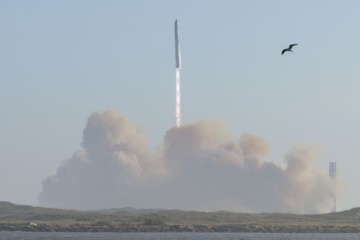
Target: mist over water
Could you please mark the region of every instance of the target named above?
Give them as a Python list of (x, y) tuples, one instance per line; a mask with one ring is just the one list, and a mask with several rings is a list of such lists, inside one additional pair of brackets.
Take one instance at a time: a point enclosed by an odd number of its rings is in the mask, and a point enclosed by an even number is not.
[(43, 188), (39, 195), (40, 206), (79, 209), (97, 209), (121, 207), (179, 209), (209, 211), (223, 210), (249, 212), (279, 212), (312, 213), (330, 212), (333, 205), (331, 197), (334, 186), (328, 175), (327, 168), (322, 169), (316, 165), (320, 152), (318, 148), (313, 146), (296, 146), (285, 154), (283, 166), (276, 165), (267, 159), (271, 146), (261, 137), (248, 133), (236, 138), (224, 121), (202, 121), (169, 129), (165, 134), (162, 145), (155, 150), (150, 149), (148, 140), (139, 126), (127, 117), (115, 111), (96, 111), (89, 118), (83, 133), (82, 147), (60, 165), (55, 175), (46, 178), (43, 182)]

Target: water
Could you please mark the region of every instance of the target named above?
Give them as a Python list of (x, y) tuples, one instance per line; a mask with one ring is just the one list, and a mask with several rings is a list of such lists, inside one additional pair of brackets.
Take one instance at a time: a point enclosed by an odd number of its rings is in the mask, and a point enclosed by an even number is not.
[(360, 240), (360, 233), (354, 234), (315, 234), (311, 233), (301, 234), (275, 233), (51, 233), (29, 232), (0, 232), (0, 240), (49, 240), (47, 239), (55, 240), (130, 240), (221, 240), (295, 240)]

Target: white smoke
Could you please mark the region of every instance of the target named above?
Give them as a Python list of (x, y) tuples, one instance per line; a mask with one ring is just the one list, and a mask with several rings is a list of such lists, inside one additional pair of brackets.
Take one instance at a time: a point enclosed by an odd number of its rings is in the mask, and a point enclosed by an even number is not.
[(317, 148), (306, 146), (297, 146), (286, 155), (284, 168), (267, 160), (270, 147), (262, 138), (251, 134), (243, 134), (238, 141), (233, 136), (223, 121), (205, 121), (173, 128), (166, 133), (163, 144), (154, 152), (150, 151), (147, 139), (136, 124), (114, 111), (95, 112), (89, 119), (84, 131), (82, 148), (76, 152), (58, 168), (57, 173), (43, 181), (43, 189), (39, 196), (40, 205), (51, 207), (86, 209), (108, 208), (129, 206), (139, 208), (172, 208), (194, 210), (222, 210), (256, 212), (281, 212), (314, 213), (331, 211), (332, 205), (331, 193), (334, 186), (325, 170), (315, 167), (319, 152)]
[(176, 68), (176, 104), (175, 108), (176, 110), (175, 114), (176, 120), (176, 125), (178, 128), (181, 124), (181, 93), (180, 84), (181, 86), (180, 79), (180, 68)]

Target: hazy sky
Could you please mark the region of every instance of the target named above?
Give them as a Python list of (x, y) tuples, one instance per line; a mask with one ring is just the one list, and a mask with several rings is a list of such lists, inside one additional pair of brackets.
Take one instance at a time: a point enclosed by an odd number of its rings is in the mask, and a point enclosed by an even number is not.
[[(16, 1), (0, 1), (0, 107), (2, 111), (0, 122), (0, 199), (17, 203), (37, 205), (44, 178), (55, 174), (57, 168), (81, 146), (83, 131), (90, 115), (97, 110), (113, 109), (128, 117), (142, 127), (153, 149), (161, 144), (166, 131), (175, 125), (174, 19), (179, 19), (182, 54), (181, 84), (183, 123), (191, 123), (201, 120), (223, 119), (237, 137), (244, 133), (253, 133), (265, 139), (272, 146), (267, 160), (282, 166), (284, 157), (295, 144), (317, 144), (324, 152), (316, 165), (327, 170), (330, 160), (338, 163), (338, 176), (345, 184), (344, 196), (338, 203), (338, 210), (360, 206), (360, 194), (358, 190), (360, 162), (360, 109), (357, 105), (360, 101), (360, 4), (358, 0), (288, 1), (192, 1), (188, 0), (176, 1), (91, 1), (87, 0), (67, 1)], [(298, 43), (293, 52), (281, 56), (281, 50), (291, 43)]]

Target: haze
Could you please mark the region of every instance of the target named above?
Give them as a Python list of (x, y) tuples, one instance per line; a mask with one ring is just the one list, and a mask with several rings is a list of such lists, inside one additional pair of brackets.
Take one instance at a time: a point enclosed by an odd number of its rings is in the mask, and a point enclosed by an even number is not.
[[(359, 100), (359, 77), (360, 3), (354, 0), (345, 2), (333, 1), (250, 1), (156, 1), (137, 3), (130, 1), (78, 1), (74, 2), (24, 1), (0, 2), (0, 27), (1, 31), (0, 60), (0, 105), (3, 113), (0, 124), (0, 200), (26, 204), (68, 208), (153, 207), (211, 210), (306, 212), (327, 212), (331, 207), (327, 196), (331, 188), (327, 174), (329, 161), (336, 161), (338, 166), (339, 192), (338, 210), (359, 206), (360, 196), (358, 189), (360, 164), (358, 160), (360, 111), (356, 104)], [(175, 83), (173, 22), (179, 18), (182, 50), (182, 104), (183, 128), (175, 128)], [(281, 54), (281, 50), (291, 43), (299, 43), (292, 53)]]

